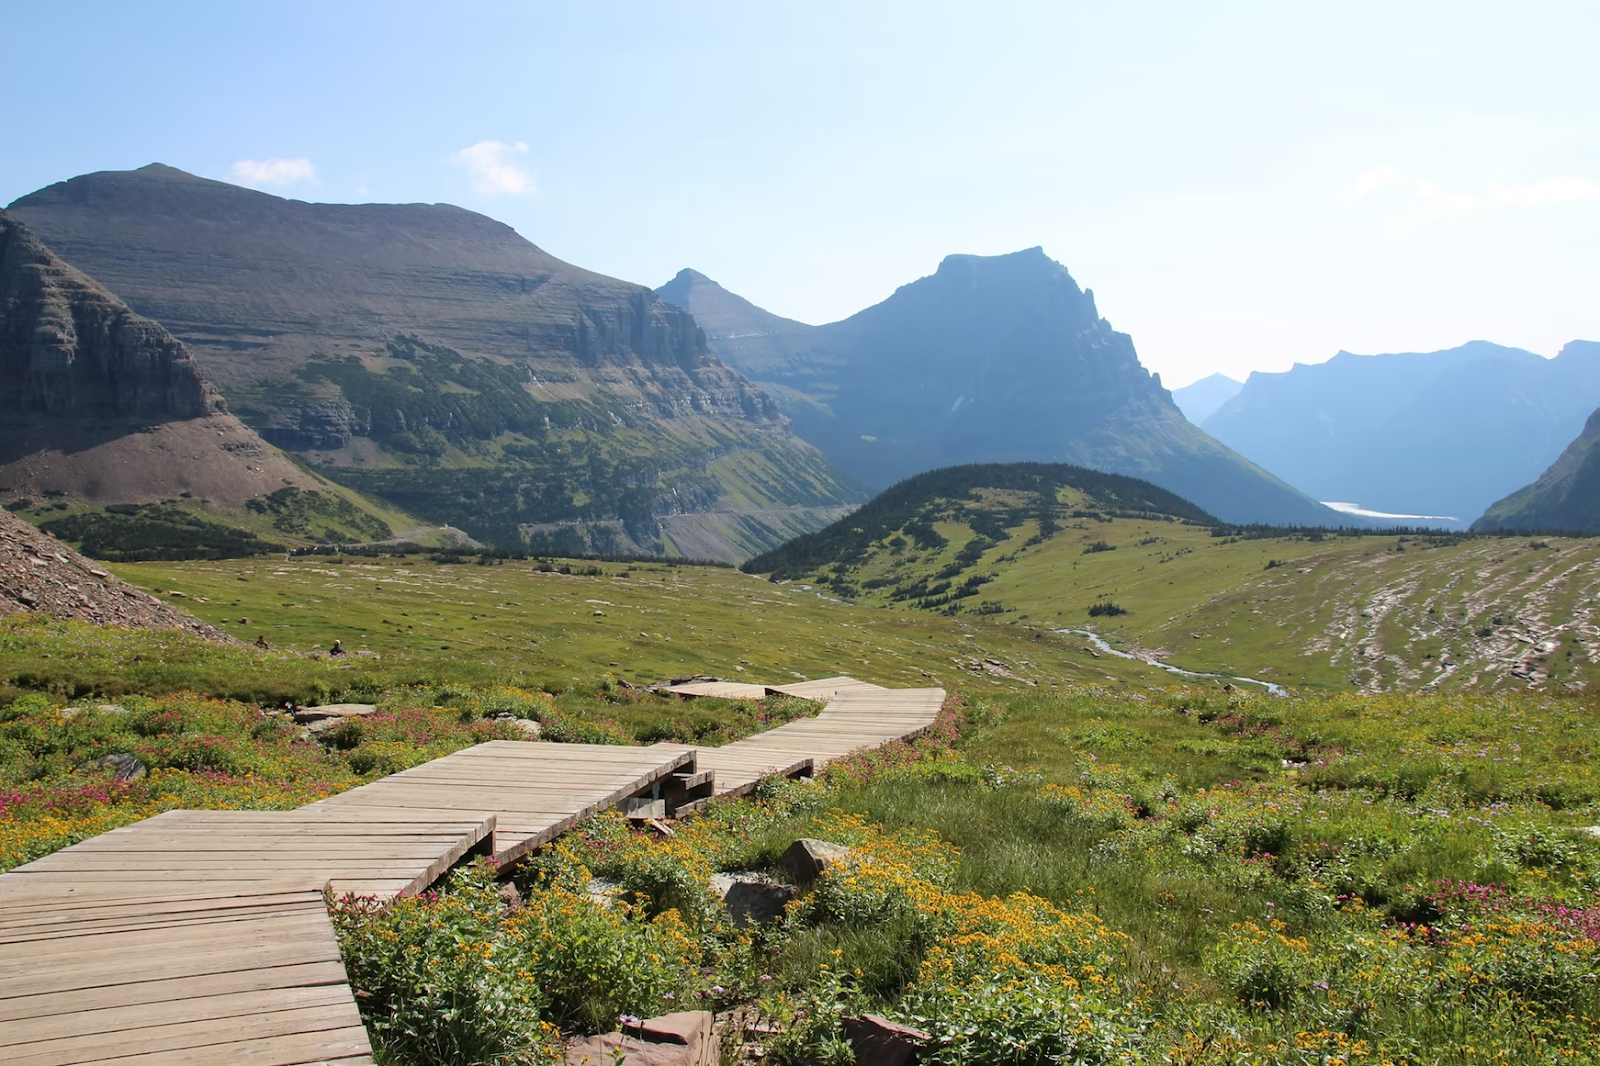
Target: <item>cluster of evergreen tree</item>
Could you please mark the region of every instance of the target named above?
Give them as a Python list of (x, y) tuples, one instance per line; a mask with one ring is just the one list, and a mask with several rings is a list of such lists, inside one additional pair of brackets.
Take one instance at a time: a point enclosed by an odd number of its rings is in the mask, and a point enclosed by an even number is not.
[(66, 516), (43, 523), (40, 528), (75, 546), (86, 556), (110, 562), (209, 560), (244, 557), (287, 550), (283, 545), (261, 539), (251, 532), (212, 522), (174, 508), (152, 505), (110, 505), (100, 512), (87, 512)]

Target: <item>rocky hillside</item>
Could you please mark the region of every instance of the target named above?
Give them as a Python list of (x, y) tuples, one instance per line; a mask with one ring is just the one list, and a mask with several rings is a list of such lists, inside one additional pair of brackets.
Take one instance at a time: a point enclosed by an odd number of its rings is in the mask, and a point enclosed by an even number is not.
[(335, 479), (382, 497), (431, 521), (454, 523), (480, 539), (512, 543), (531, 527), (546, 545), (599, 550), (648, 550), (664, 546), (661, 518), (798, 508), (793, 520), (805, 527), (807, 510), (851, 504), (860, 496), (816, 450), (797, 438), (771, 398), (712, 355), (694, 318), (642, 288), (565, 264), (492, 219), (448, 205), (338, 205), (292, 201), (153, 165), (135, 171), (88, 174), (23, 197), (11, 209), (68, 260), (103, 281), (140, 312), (160, 320), (192, 349), (200, 367), (245, 422)]
[(1214, 440), (1186, 421), (1161, 383), (1141, 366), (1131, 340), (1099, 316), (1092, 293), (1080, 289), (1065, 269), (1036, 248), (1006, 256), (947, 256), (935, 274), (902, 287), (892, 297), (841, 322), (808, 329), (757, 309), (689, 271), (662, 290), (708, 321), (714, 348), (774, 393), (803, 436), (863, 483), (882, 488), (924, 470), (972, 462), (1048, 461), (1082, 465), (1147, 479), (1230, 521), (1287, 524), (1339, 524), (1338, 516)]
[(1349, 502), (1378, 511), (1410, 515), (1449, 516), (1463, 527), (1497, 500), (1538, 478), (1580, 431), (1590, 412), (1600, 405), (1600, 344), (1574, 340), (1553, 360), (1522, 350), (1479, 341), (1443, 351), (1365, 356), (1341, 352), (1323, 364), (1295, 366), (1285, 373), (1252, 373), (1241, 392), (1202, 423), (1207, 432), (1252, 460), (1272, 462), (1274, 471), (1320, 500)]
[(56, 617), (77, 619), (103, 625), (176, 629), (228, 643), (233, 639), (212, 626), (125, 583), (51, 537), (0, 510), (0, 617), (25, 612), (38, 612)]
[(317, 483), (231, 415), (204, 377), (190, 351), (159, 324), (134, 313), (99, 283), (62, 261), (18, 220), (0, 211), (0, 498), (39, 497), (95, 504), (146, 502), (181, 496), (235, 506), (290, 486), (309, 488)]
[(1535, 482), (1496, 502), (1473, 525), (1473, 530), (1536, 530), (1600, 532), (1600, 410), (1596, 410), (1588, 419), (1581, 433)]

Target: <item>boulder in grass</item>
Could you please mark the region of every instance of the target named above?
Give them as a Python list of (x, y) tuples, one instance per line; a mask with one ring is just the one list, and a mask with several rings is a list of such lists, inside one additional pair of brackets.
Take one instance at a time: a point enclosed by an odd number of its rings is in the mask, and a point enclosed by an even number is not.
[(781, 857), (780, 862), (797, 883), (806, 884), (816, 879), (828, 866), (838, 862), (851, 854), (851, 849), (846, 846), (809, 838), (801, 838), (792, 843)]
[(130, 781), (140, 779), (146, 775), (147, 770), (144, 764), (135, 756), (129, 753), (115, 753), (90, 761), (85, 769), (110, 771), (118, 781)]
[(851, 1044), (857, 1066), (906, 1066), (914, 1061), (918, 1050), (932, 1039), (931, 1035), (923, 1031), (896, 1023), (877, 1015), (866, 1014), (862, 1016), (842, 1019), (844, 1030)]
[(375, 713), (378, 707), (372, 704), (352, 703), (344, 703), (295, 708), (293, 712), (294, 720), (298, 723), (304, 725), (320, 722), (342, 720), (349, 717), (358, 717)]
[(565, 1066), (718, 1066), (720, 1059), (720, 1044), (714, 1032), (712, 1014), (705, 1010), (669, 1014), (628, 1025), (625, 1032), (615, 1032), (572, 1041), (566, 1046)]
[(734, 882), (724, 895), (723, 902), (736, 927), (768, 924), (781, 917), (787, 904), (798, 896), (798, 890), (792, 886), (761, 880), (740, 880)]

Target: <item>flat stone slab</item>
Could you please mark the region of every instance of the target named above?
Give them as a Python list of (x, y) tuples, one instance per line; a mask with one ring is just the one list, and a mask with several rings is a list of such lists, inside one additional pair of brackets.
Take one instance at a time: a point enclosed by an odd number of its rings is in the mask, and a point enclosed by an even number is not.
[(349, 703), (297, 708), (293, 713), (294, 719), (297, 723), (304, 724), (329, 720), (341, 720), (345, 718), (369, 715), (377, 711), (377, 706), (372, 704)]

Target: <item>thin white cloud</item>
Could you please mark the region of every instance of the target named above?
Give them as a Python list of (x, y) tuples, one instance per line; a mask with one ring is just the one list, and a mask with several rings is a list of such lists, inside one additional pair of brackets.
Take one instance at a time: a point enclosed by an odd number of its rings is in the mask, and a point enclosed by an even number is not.
[(1402, 171), (1392, 166), (1379, 166), (1364, 172), (1356, 177), (1354, 181), (1341, 192), (1341, 198), (1347, 201), (1359, 199), (1387, 188), (1402, 187), (1408, 183)]
[(523, 141), (510, 144), (496, 140), (485, 140), (446, 156), (446, 162), (468, 171), (476, 191), (493, 194), (523, 194), (537, 192), (532, 171), (513, 162), (519, 156), (526, 155), (529, 147)]
[(1600, 200), (1600, 182), (1588, 178), (1573, 176), (1557, 176), (1526, 186), (1491, 186), (1488, 196), (1489, 202), (1496, 204), (1534, 205), (1565, 204)]
[(241, 160), (233, 163), (230, 169), (232, 176), (240, 183), (251, 187), (270, 186), (285, 186), (296, 182), (314, 180), (316, 176), (313, 165), (309, 159), (303, 157), (294, 159), (272, 158), (261, 160)]
[(1339, 199), (1350, 204), (1390, 190), (1396, 191), (1410, 200), (1413, 206), (1438, 211), (1466, 211), (1497, 207), (1523, 207), (1573, 204), (1600, 200), (1600, 181), (1578, 176), (1559, 175), (1526, 185), (1507, 185), (1495, 181), (1484, 192), (1463, 192), (1447, 190), (1437, 181), (1413, 178), (1394, 166), (1379, 166), (1363, 172), (1341, 191)]

